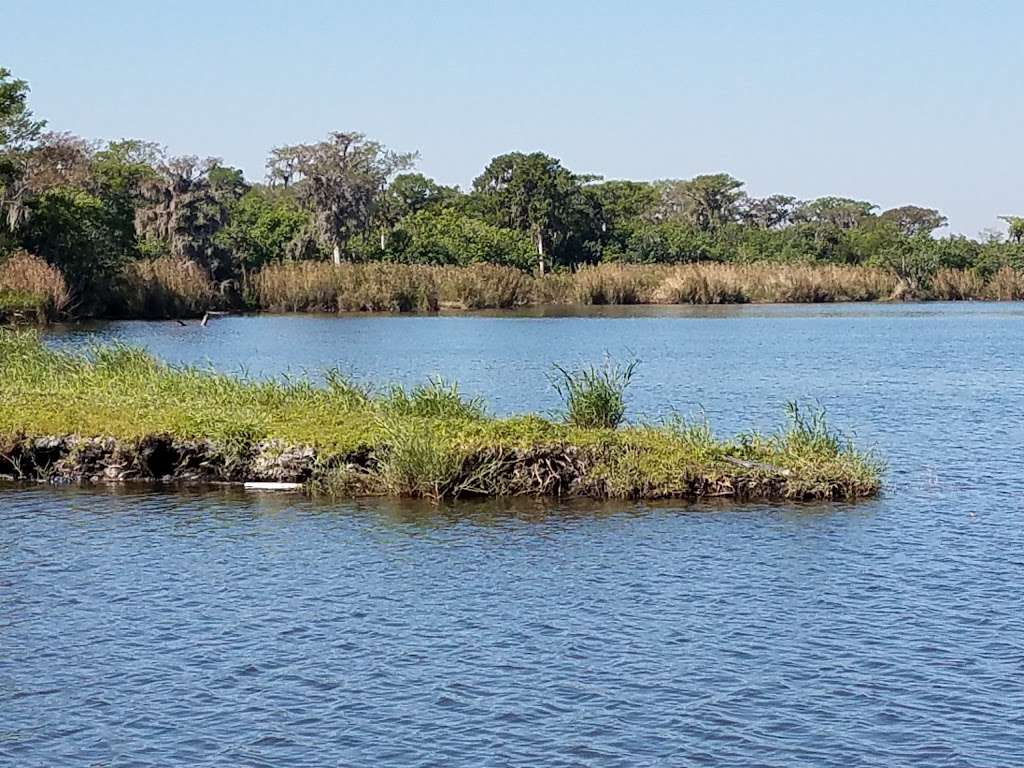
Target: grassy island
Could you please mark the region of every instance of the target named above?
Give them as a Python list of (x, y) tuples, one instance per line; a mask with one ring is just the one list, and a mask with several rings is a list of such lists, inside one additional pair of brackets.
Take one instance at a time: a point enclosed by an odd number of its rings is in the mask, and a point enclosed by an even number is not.
[(559, 373), (568, 411), (563, 422), (532, 416), (490, 418), (479, 401), (462, 396), (456, 386), (437, 381), (410, 390), (394, 387), (375, 393), (329, 370), (320, 386), (305, 379), (251, 380), (194, 368), (169, 366), (136, 349), (111, 345), (80, 354), (49, 350), (34, 333), (0, 330), (0, 473), (14, 479), (97, 482), (141, 480), (302, 482), (312, 491), (342, 495), (401, 495), (439, 499), (476, 495), (545, 495), (620, 498), (853, 499), (878, 493), (882, 464), (829, 429), (820, 413), (807, 416), (792, 406), (789, 426), (773, 434), (746, 433), (727, 440), (717, 439), (706, 424), (674, 418), (658, 425), (615, 426), (623, 415), (622, 389), (633, 370), (610, 369)]

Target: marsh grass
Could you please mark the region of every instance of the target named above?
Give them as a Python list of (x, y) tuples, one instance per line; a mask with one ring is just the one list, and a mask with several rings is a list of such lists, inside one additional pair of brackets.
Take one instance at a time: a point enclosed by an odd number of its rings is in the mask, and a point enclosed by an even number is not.
[(633, 360), (622, 366), (606, 358), (602, 366), (592, 366), (576, 370), (569, 370), (556, 364), (549, 378), (552, 385), (562, 399), (565, 409), (565, 420), (568, 425), (583, 429), (616, 429), (622, 422), (626, 412), (625, 393), (635, 374), (639, 361)]
[(669, 304), (730, 304), (747, 303), (750, 299), (749, 293), (750, 283), (745, 285), (741, 278), (745, 276), (741, 269), (730, 265), (705, 265), (691, 264), (678, 267), (663, 275), (652, 295), (652, 303)]
[(415, 265), (376, 263), (336, 265), (332, 263), (315, 261), (297, 261), (268, 266), (251, 278), (248, 288), (249, 297), (259, 308), (273, 311), (314, 312), (371, 311), (418, 312), (436, 311), (440, 305), (438, 279), (440, 268)]
[(478, 420), (485, 417), (484, 403), (478, 398), (466, 398), (460, 392), (456, 382), (447, 382), (438, 376), (429, 380), (427, 384), (415, 386), (409, 390), (397, 385), (392, 386), (378, 402), (379, 406), (391, 415), (454, 420)]
[(1024, 300), (1024, 270), (1004, 266), (994, 273), (985, 284), (982, 298), (1004, 301), (1019, 300)]
[(507, 309), (529, 304), (533, 299), (533, 278), (521, 270), (510, 267), (480, 263), (465, 267), (447, 267), (438, 269), (437, 278), (442, 304), (449, 307), (465, 309)]
[(888, 299), (895, 289), (898, 280), (888, 272), (872, 268), (829, 265), (777, 264), (724, 264), (708, 263), (682, 265), (665, 274), (652, 296), (655, 303), (680, 304), (791, 303), (818, 303), (844, 301), (875, 301)]
[(214, 307), (217, 297), (213, 283), (200, 265), (186, 258), (172, 257), (155, 258), (130, 262), (124, 269), (118, 281), (114, 301), (117, 313), (127, 317), (153, 319), (191, 317), (199, 316)]
[(6, 317), (21, 317), (38, 322), (42, 322), (57, 319), (69, 309), (71, 302), (71, 293), (60, 270), (26, 251), (17, 251), (4, 258), (0, 256), (0, 322)]
[(0, 448), (31, 437), (76, 435), (136, 442), (163, 435), (177, 439), (207, 441), (218, 446), (230, 477), (241, 480), (255, 445), (270, 442), (315, 448), (319, 468), (312, 484), (334, 492), (409, 495), (436, 499), (478, 494), (562, 494), (630, 498), (729, 496), (737, 498), (856, 498), (877, 493), (883, 465), (828, 428), (824, 418), (791, 410), (789, 426), (766, 437), (753, 432), (728, 439), (716, 439), (707, 423), (679, 421), (656, 426), (619, 426), (624, 410), (623, 394), (636, 366), (592, 368), (563, 374), (563, 387), (571, 384), (576, 399), (565, 424), (530, 415), (503, 419), (488, 418), (480, 401), (462, 396), (456, 386), (437, 380), (410, 390), (385, 389), (378, 394), (333, 370), (319, 386), (307, 378), (256, 380), (198, 368), (166, 365), (140, 350), (123, 346), (101, 346), (80, 354), (48, 349), (34, 333), (2, 330), (0, 338)]
[(661, 267), (644, 267), (632, 265), (608, 264), (590, 266), (583, 266), (572, 275), (571, 286), (568, 297), (571, 303), (595, 305), (625, 305), (651, 303), (655, 290), (662, 280), (665, 270)]
[[(337, 265), (321, 262), (289, 262), (270, 266), (253, 276), (248, 285), (249, 298), (257, 308), (274, 311), (434, 311), (442, 307), (456, 309), (497, 309), (546, 304), (578, 304), (589, 305), (795, 303), (887, 300), (895, 294), (899, 282), (894, 274), (879, 269), (857, 266), (761, 263), (753, 264), (711, 262), (677, 265), (636, 265), (611, 263), (580, 267), (575, 271), (558, 271), (539, 278), (510, 267), (482, 264), (459, 268), (382, 263)], [(1013, 270), (1000, 272), (987, 283), (967, 273), (948, 271), (937, 277), (937, 298), (946, 298), (950, 282), (960, 280), (965, 288), (957, 293), (956, 298), (1016, 296), (1024, 285)]]
[(679, 414), (674, 414), (663, 423), (664, 430), (671, 435), (683, 446), (689, 451), (703, 460), (709, 461), (721, 459), (722, 453), (722, 443), (716, 439), (710, 424), (705, 414), (702, 411), (699, 418), (688, 418)]
[(382, 444), (372, 473), (380, 492), (390, 495), (420, 497), (438, 500), (459, 495), (464, 455), (446, 439), (438, 435), (429, 421), (417, 417), (409, 418), (386, 414), (378, 417), (377, 424)]
[[(244, 288), (249, 307), (276, 312), (435, 312), (442, 308), (468, 310), (513, 308), (531, 305), (562, 304), (574, 305), (796, 303), (883, 301), (904, 298), (951, 300), (1024, 300), (1024, 271), (1005, 266), (987, 277), (975, 271), (941, 269), (909, 295), (895, 273), (863, 266), (780, 263), (727, 263), (709, 262), (675, 265), (600, 264), (538, 277), (510, 267), (486, 264), (463, 267), (414, 265), (379, 262), (336, 265), (318, 261), (292, 261), (269, 266), (247, 278)], [(114, 315), (145, 318), (195, 317), (224, 303), (201, 267), (185, 259), (166, 257), (129, 263), (113, 287), (108, 311)], [(0, 317), (20, 317), (41, 322), (69, 313), (71, 294), (59, 270), (22, 251), (0, 262)]]

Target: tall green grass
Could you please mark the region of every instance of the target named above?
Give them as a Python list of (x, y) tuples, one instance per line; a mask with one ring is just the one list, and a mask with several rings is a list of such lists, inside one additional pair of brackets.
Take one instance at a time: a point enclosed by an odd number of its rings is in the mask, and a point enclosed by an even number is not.
[(391, 386), (377, 402), (380, 408), (392, 415), (442, 419), (482, 419), (485, 414), (484, 403), (478, 398), (467, 398), (459, 390), (458, 384), (435, 376), (427, 384), (415, 386), (409, 390), (397, 385)]
[(568, 424), (582, 429), (614, 429), (622, 423), (626, 413), (625, 393), (635, 374), (639, 361), (634, 360), (622, 366), (606, 358), (602, 366), (591, 366), (576, 370), (569, 370), (556, 364), (550, 379), (553, 386), (563, 401), (566, 410), (565, 419)]

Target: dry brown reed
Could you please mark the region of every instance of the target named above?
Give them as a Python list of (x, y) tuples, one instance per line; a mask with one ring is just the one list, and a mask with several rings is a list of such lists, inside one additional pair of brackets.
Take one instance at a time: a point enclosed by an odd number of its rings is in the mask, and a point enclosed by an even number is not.
[(667, 272), (665, 267), (612, 264), (602, 264), (582, 267), (573, 274), (569, 294), (569, 303), (588, 304), (637, 304), (650, 303), (655, 292)]
[(738, 269), (732, 266), (687, 264), (674, 268), (662, 278), (654, 292), (652, 299), (653, 303), (670, 304), (706, 304), (745, 303), (750, 301), (748, 293), (744, 291)]
[(120, 277), (115, 303), (119, 312), (129, 317), (158, 318), (171, 318), (197, 316), (210, 309), (216, 301), (217, 293), (205, 270), (195, 262), (181, 257), (163, 257), (155, 259), (131, 262), (124, 269)]
[(927, 293), (930, 298), (941, 300), (967, 300), (982, 297), (985, 293), (985, 282), (976, 272), (970, 271), (950, 269), (941, 269), (935, 273), (930, 282), (930, 286)]
[(1024, 300), (1024, 270), (1005, 266), (1000, 269), (989, 278), (984, 290), (984, 297), (1001, 301), (1014, 300)]
[(40, 322), (56, 318), (64, 313), (70, 306), (71, 293), (61, 271), (43, 260), (21, 249), (0, 260), (0, 316), (22, 314)]
[(765, 303), (797, 303), (851, 301), (874, 301), (888, 298), (896, 287), (896, 278), (888, 272), (871, 268), (828, 265), (777, 264), (711, 264), (686, 264), (676, 268), (664, 278), (655, 293), (654, 300), (659, 303), (715, 304), (752, 302)]
[(533, 278), (520, 270), (505, 266), (478, 263), (467, 267), (445, 267), (437, 275), (443, 305), (465, 309), (508, 308), (529, 304), (533, 301)]
[[(469, 309), (500, 308), (545, 304), (654, 304), (803, 303), (889, 300), (899, 298), (899, 278), (887, 270), (860, 266), (765, 263), (745, 264), (709, 262), (677, 265), (602, 264), (535, 277), (508, 267), (480, 264), (467, 267), (434, 267), (384, 263), (335, 265), (321, 262), (292, 262), (266, 268), (250, 281), (250, 297), (259, 308), (277, 311), (432, 311), (442, 307)], [(1006, 267), (985, 281), (975, 272), (942, 269), (934, 276), (929, 289), (916, 297), (942, 299), (1024, 299), (1024, 271)]]
[(350, 311), (436, 311), (440, 305), (438, 282), (440, 268), (414, 265), (376, 263), (335, 265), (327, 262), (300, 261), (268, 266), (252, 278), (249, 287), (250, 296), (260, 308), (275, 311), (315, 311), (327, 312)]

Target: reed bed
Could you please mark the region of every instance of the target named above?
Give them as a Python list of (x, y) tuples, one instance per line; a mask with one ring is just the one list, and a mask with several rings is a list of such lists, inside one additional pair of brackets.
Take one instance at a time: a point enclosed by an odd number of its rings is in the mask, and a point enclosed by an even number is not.
[[(432, 312), (440, 310), (506, 309), (533, 305), (806, 303), (917, 300), (1024, 300), (1024, 270), (1005, 266), (987, 276), (972, 270), (942, 269), (912, 290), (891, 271), (861, 266), (760, 263), (747, 264), (708, 262), (673, 265), (600, 264), (538, 277), (510, 267), (482, 263), (464, 267), (397, 264), (384, 262), (335, 264), (318, 261), (296, 261), (271, 265), (249, 277), (245, 286), (247, 307), (278, 312)], [(106, 313), (122, 317), (169, 318), (197, 316), (212, 308), (241, 306), (237, 301), (221, 296), (202, 268), (188, 259), (168, 257), (128, 263), (111, 290)], [(0, 319), (20, 318), (42, 322), (68, 313), (72, 294), (59, 270), (22, 251), (0, 260)]]
[(128, 317), (155, 318), (197, 317), (214, 306), (218, 294), (204, 269), (192, 260), (179, 257), (162, 257), (156, 259), (131, 262), (124, 269), (118, 282), (116, 297), (114, 301), (118, 313)]
[(534, 302), (534, 279), (522, 271), (511, 267), (481, 263), (463, 267), (443, 267), (436, 272), (442, 305), (450, 307), (464, 309), (507, 309), (529, 304)]
[(4, 259), (0, 259), (0, 319), (22, 317), (28, 320), (43, 322), (55, 319), (65, 313), (71, 302), (71, 294), (63, 275), (60, 270), (26, 251), (17, 251)]
[(268, 266), (253, 277), (248, 288), (251, 300), (260, 308), (275, 311), (306, 312), (378, 311), (436, 311), (440, 305), (439, 277), (444, 273), (443, 268), (389, 263), (342, 264), (314, 261), (300, 261)]
[(656, 291), (668, 272), (664, 267), (654, 266), (650, 267), (631, 265), (603, 264), (592, 266), (584, 266), (574, 273), (569, 284), (569, 292), (562, 303), (588, 304), (639, 304), (652, 303)]
[[(708, 426), (673, 420), (662, 424), (599, 428), (577, 425), (580, 407), (555, 420), (529, 415), (504, 419), (490, 418), (481, 402), (463, 396), (456, 386), (438, 380), (411, 390), (377, 390), (354, 384), (336, 371), (325, 374), (323, 385), (304, 379), (257, 381), (189, 367), (169, 366), (132, 347), (97, 347), (85, 355), (50, 350), (31, 332), (0, 332), (0, 473), (24, 477), (160, 477), (188, 466), (194, 477), (236, 480), (262, 476), (273, 453), (273, 468), (302, 459), (310, 488), (338, 494), (387, 494), (447, 498), (476, 495), (570, 495), (625, 498), (726, 496), (738, 499), (849, 499), (878, 493), (882, 463), (829, 430), (823, 419), (797, 417), (773, 434), (746, 433), (726, 440), (715, 437)], [(615, 411), (607, 425), (618, 424), (620, 400), (587, 395), (585, 378), (577, 378), (576, 404), (588, 400), (587, 415), (606, 405)], [(623, 381), (621, 370), (611, 383), (614, 392)]]
[(1006, 265), (994, 273), (985, 284), (982, 297), (994, 300), (1007, 301), (1024, 300), (1024, 269), (1015, 269)]
[[(249, 296), (257, 308), (275, 311), (433, 311), (439, 308), (468, 309), (506, 308), (547, 304), (709, 304), (859, 302), (897, 300), (907, 294), (896, 274), (882, 269), (862, 266), (762, 263), (745, 264), (708, 262), (677, 265), (601, 264), (537, 277), (509, 267), (481, 264), (464, 267), (438, 267), (380, 263), (335, 265), (321, 262), (293, 262), (268, 267), (252, 278)], [(940, 269), (928, 284), (915, 290), (913, 298), (948, 300), (1019, 300), (1024, 298), (1024, 271), (1005, 267), (986, 279), (974, 271)]]

